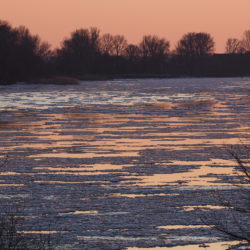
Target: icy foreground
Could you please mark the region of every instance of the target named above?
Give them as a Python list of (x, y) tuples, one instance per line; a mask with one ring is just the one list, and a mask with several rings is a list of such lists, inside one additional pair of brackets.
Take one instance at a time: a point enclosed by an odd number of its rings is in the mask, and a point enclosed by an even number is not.
[(224, 148), (231, 145), (250, 145), (250, 78), (230, 78), (192, 79), (183, 79), (118, 80), (103, 82), (82, 82), (78, 85), (70, 86), (19, 84), (0, 87), (0, 147), (1, 153), (0, 192), (1, 206), (5, 208), (9, 204), (17, 203), (25, 220), (22, 230), (28, 233), (46, 233), (50, 232), (58, 238), (61, 246), (77, 249), (120, 249), (128, 247), (162, 247), (225, 241), (229, 239), (201, 221), (207, 216), (227, 217), (228, 209), (219, 202), (218, 196), (240, 202), (239, 189), (232, 182), (239, 183), (236, 169), (237, 165)]

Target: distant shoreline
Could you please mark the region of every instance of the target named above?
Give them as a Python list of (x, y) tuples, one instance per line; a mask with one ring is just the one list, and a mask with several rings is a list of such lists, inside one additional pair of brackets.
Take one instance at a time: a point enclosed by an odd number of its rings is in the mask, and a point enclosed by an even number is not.
[(90, 75), (79, 76), (73, 77), (75, 76), (56, 76), (50, 77), (32, 78), (28, 80), (24, 81), (8, 82), (4, 83), (0, 83), (0, 86), (6, 85), (10, 85), (18, 83), (31, 84), (42, 84), (47, 85), (45, 84), (66, 85), (75, 85), (80, 83), (80, 81), (104, 81), (120, 79), (168, 79), (195, 78), (199, 79), (200, 78), (235, 78), (250, 77), (250, 75), (205, 75), (201, 76), (193, 75), (181, 75), (179, 76), (163, 74), (124, 74), (102, 75), (92, 75), (88, 74)]

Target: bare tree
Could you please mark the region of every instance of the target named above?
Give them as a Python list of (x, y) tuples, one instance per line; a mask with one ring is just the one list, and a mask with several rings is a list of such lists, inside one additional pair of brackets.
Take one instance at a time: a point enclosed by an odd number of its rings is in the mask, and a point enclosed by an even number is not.
[(107, 55), (114, 56), (119, 56), (123, 55), (127, 46), (127, 42), (124, 36), (120, 35), (112, 35), (107, 33), (102, 36), (100, 40), (100, 49), (102, 53)]
[(103, 35), (102, 36), (100, 39), (100, 49), (102, 53), (108, 55), (112, 55), (114, 54), (114, 50), (113, 35), (112, 35), (108, 33)]
[(250, 51), (250, 30), (246, 30), (243, 34), (242, 40), (239, 40), (235, 38), (230, 38), (227, 40), (226, 47), (226, 53), (231, 54), (241, 54), (246, 53)]
[(176, 52), (178, 55), (191, 57), (198, 56), (202, 56), (212, 54), (214, 53), (214, 49), (215, 45), (214, 41), (210, 34), (206, 33), (188, 33), (183, 36), (178, 43), (176, 47)]
[(249, 52), (250, 50), (250, 30), (246, 30), (243, 35), (242, 44), (243, 47), (246, 52)]
[(144, 36), (141, 43), (140, 42), (139, 48), (141, 49), (142, 55), (144, 58), (147, 57), (155, 57), (164, 56), (168, 54), (169, 53), (170, 43), (166, 39), (155, 36), (147, 35), (148, 36)]
[(71, 38), (63, 41), (62, 47), (66, 49), (67, 48), (71, 50), (73, 50), (78, 53), (79, 52), (87, 51), (87, 50), (91, 51), (95, 51), (100, 47), (98, 46), (99, 40), (99, 31), (97, 28), (93, 28), (93, 27), (89, 29), (79, 29), (75, 31), (71, 34)]
[(129, 60), (133, 60), (140, 57), (141, 52), (138, 46), (131, 44), (129, 44), (125, 50), (125, 55)]
[(229, 38), (226, 43), (226, 47), (225, 49), (227, 54), (234, 54), (243, 53), (244, 50), (242, 45), (242, 41), (239, 40), (235, 38)]
[(59, 58), (63, 68), (67, 68), (70, 73), (75, 73), (80, 74), (85, 73), (91, 70), (94, 66), (95, 60), (99, 52), (99, 30), (96, 28), (92, 28), (88, 29), (78, 29), (72, 33), (70, 38), (63, 41), (61, 47), (57, 52)]
[(29, 56), (34, 56), (43, 58), (47, 58), (53, 53), (50, 49), (50, 45), (46, 42), (42, 42), (39, 36), (37, 35), (32, 35), (29, 30), (25, 27), (24, 26), (20, 26), (20, 27), (13, 29), (16, 34), (16, 42), (18, 47), (19, 45), (21, 53), (25, 53), (25, 57), (27, 58)]
[(249, 223), (250, 207), (250, 191), (249, 187), (250, 183), (250, 148), (244, 144), (239, 147), (232, 147), (227, 150), (232, 157), (235, 161), (237, 165), (238, 173), (239, 173), (238, 178), (239, 184), (232, 184), (233, 189), (234, 187), (235, 192), (234, 196), (229, 198), (222, 195), (218, 193), (219, 204), (224, 206), (226, 209), (223, 215), (214, 213), (208, 217), (204, 220), (202, 219), (205, 224), (212, 225), (217, 230), (234, 239), (249, 243), (250, 245), (250, 227)]
[(88, 31), (90, 41), (90, 45), (93, 51), (97, 52), (99, 49), (99, 43), (100, 35), (100, 31), (99, 29), (95, 27), (91, 27)]
[(113, 38), (113, 43), (114, 51), (116, 56), (121, 56), (124, 52), (127, 46), (127, 41), (123, 35), (115, 35)]

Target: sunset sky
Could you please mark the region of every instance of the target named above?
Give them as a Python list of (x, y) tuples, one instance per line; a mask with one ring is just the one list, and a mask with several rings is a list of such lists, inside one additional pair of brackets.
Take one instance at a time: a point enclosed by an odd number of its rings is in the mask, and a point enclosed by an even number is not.
[(39, 34), (42, 39), (47, 41), (55, 47), (60, 45), (61, 40), (69, 36), (72, 31), (78, 28), (87, 28), (91, 26), (99, 27), (101, 33), (122, 34), (127, 38), (128, 42), (137, 43), (141, 40), (142, 36), (148, 34), (155, 34), (170, 40), (172, 49), (184, 33), (191, 32), (209, 32), (215, 39), (217, 52), (224, 52), (225, 45), (227, 38), (231, 37), (240, 38), (245, 30), (250, 29), (250, 0), (143, 0), (0, 0), (0, 19), (8, 21), (14, 26), (24, 25), (30, 29), (32, 33)]

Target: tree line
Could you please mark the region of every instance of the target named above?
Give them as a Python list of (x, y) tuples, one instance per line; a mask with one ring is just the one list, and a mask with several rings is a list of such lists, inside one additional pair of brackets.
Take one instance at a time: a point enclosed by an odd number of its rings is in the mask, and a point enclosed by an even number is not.
[(135, 76), (167, 76), (171, 77), (186, 76), (233, 76), (250, 75), (250, 30), (245, 31), (242, 40), (234, 38), (229, 38), (226, 43), (225, 54), (215, 54), (215, 43), (213, 38), (210, 34), (202, 32), (198, 33), (191, 32), (183, 35), (176, 45), (173, 51), (170, 50), (170, 43), (167, 39), (152, 35), (145, 35), (138, 44), (129, 44), (123, 35), (101, 34), (99, 29), (95, 28), (83, 29), (79, 29), (72, 32), (69, 38), (64, 39), (59, 48), (52, 50), (49, 44), (43, 41), (36, 35), (31, 34), (27, 28), (22, 26), (17, 28), (12, 27), (8, 22), (0, 21), (0, 83), (7, 83), (19, 81), (25, 81), (39, 77), (64, 76), (84, 77), (86, 75)]

